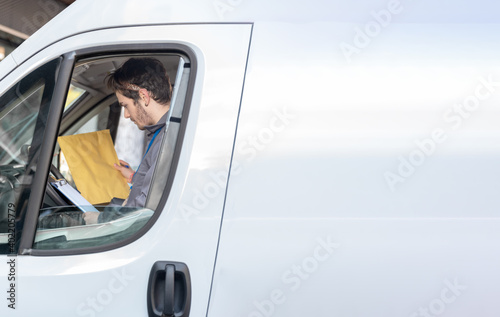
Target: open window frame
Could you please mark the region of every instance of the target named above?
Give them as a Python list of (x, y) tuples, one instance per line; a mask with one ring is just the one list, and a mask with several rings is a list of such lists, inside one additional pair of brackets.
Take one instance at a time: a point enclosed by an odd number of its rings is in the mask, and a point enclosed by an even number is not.
[[(117, 57), (126, 58), (142, 56), (149, 57), (171, 55), (179, 56), (181, 61), (177, 70), (170, 113), (167, 123), (167, 132), (162, 140), (161, 150), (158, 157), (154, 175), (146, 203), (146, 209), (151, 210), (151, 214), (145, 223), (131, 234), (116, 241), (96, 246), (80, 245), (76, 244), (70, 248), (64, 248), (64, 244), (72, 234), (78, 235), (78, 231), (84, 231), (90, 229), (86, 226), (79, 226), (60, 228), (59, 232), (37, 231), (39, 211), (44, 199), (45, 188), (37, 188), (37, 192), (32, 192), (28, 205), (18, 254), (28, 254), (40, 256), (68, 255), (101, 252), (120, 247), (130, 243), (145, 234), (154, 224), (161, 213), (168, 198), (175, 175), (182, 146), (197, 74), (197, 63), (194, 51), (186, 45), (180, 44), (156, 44), (142, 45), (117, 45), (105, 47), (88, 48), (65, 54), (59, 74), (55, 92), (60, 95), (53, 99), (59, 99), (51, 105), (52, 116), (48, 118), (48, 127), (56, 128), (43, 144), (39, 164), (44, 163), (44, 167), (37, 170), (38, 182), (34, 186), (43, 187), (47, 180), (51, 160), (56, 147), (56, 139), (58, 135), (71, 130), (71, 125), (65, 125), (65, 118), (80, 112), (76, 117), (82, 117), (92, 112), (94, 108), (84, 109), (78, 108), (78, 101), (64, 112), (64, 103), (75, 67), (85, 62)], [(80, 102), (89, 97), (83, 96)], [(181, 81), (176, 79), (180, 75)], [(96, 103), (96, 108), (101, 103)], [(45, 182), (39, 182), (43, 178)]]

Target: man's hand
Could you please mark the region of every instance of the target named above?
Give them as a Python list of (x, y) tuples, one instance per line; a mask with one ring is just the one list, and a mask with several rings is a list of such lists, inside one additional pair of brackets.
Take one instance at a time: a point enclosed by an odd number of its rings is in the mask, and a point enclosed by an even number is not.
[(114, 166), (115, 169), (121, 172), (122, 176), (126, 178), (128, 182), (131, 182), (131, 179), (134, 173), (135, 173), (133, 169), (130, 168), (130, 164), (122, 160), (118, 160), (120, 161), (120, 164), (119, 165), (115, 163)]

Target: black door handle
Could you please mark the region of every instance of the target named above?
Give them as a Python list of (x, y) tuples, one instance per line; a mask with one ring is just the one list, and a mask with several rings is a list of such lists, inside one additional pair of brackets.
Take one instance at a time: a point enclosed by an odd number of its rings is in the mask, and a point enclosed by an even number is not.
[(147, 296), (148, 312), (148, 317), (189, 317), (191, 298), (191, 286), (189, 270), (186, 264), (178, 262), (164, 261), (158, 261), (152, 267), (149, 279)]
[(166, 264), (165, 269), (165, 299), (163, 313), (166, 316), (174, 316), (175, 287), (175, 266), (172, 264)]

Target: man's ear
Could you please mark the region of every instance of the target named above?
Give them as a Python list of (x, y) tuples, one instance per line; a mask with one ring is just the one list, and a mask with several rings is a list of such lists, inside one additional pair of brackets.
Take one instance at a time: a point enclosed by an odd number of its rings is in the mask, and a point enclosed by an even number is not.
[(144, 101), (146, 107), (147, 106), (148, 106), (150, 101), (150, 97), (148, 91), (146, 89), (142, 88), (139, 91), (139, 95), (142, 100)]

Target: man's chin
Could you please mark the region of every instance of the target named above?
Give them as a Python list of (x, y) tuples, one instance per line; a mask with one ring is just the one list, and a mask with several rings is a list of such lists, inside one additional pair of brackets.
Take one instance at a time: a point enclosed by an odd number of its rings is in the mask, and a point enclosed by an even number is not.
[(142, 125), (140, 125), (135, 122), (133, 122), (137, 127), (139, 130), (143, 130), (146, 128)]

